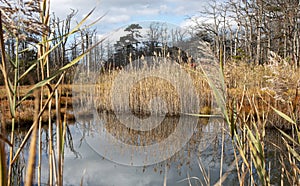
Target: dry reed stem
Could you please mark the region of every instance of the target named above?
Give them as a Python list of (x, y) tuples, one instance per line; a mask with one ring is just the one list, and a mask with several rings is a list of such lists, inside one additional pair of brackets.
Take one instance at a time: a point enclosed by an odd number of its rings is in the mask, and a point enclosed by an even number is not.
[[(38, 121), (34, 121), (33, 125), (31, 126), (23, 140), (21, 144), (17, 150), (17, 152), (16, 152), (14, 157), (11, 163), (12, 163), (16, 160), (19, 155), (19, 154), (24, 147), (24, 146), (26, 143), (29, 137), (30, 136), (34, 126), (36, 125)], [(54, 92), (56, 89), (60, 84), (62, 80), (63, 75), (63, 73), (60, 77), (53, 90), (51, 93), (50, 98), (48, 98), (45, 104), (41, 109), (39, 113), (38, 117), (41, 117), (47, 107), (49, 102), (50, 102), (51, 98), (54, 94)]]
[(56, 124), (56, 130), (57, 128), (56, 134), (56, 138), (57, 156), (58, 160), (57, 161), (58, 165), (57, 176), (57, 184), (59, 185), (63, 185), (63, 176), (62, 174), (63, 170), (62, 155), (63, 157), (62, 150), (62, 137), (63, 131), (61, 116), (60, 110), (61, 110), (59, 102), (60, 102), (60, 97), (58, 94), (58, 90), (55, 90), (56, 109), (56, 119), (57, 117)]
[[(0, 168), (0, 185), (6, 186), (8, 183), (6, 160), (5, 142), (2, 140), (0, 142), (0, 159), (1, 163)], [(0, 11), (0, 40), (1, 58), (2, 58), (1, 61), (0, 69), (4, 75), (4, 79), (6, 80), (7, 79), (6, 74), (5, 60), (4, 41), (3, 37), (2, 20), (2, 14)], [(5, 116), (2, 115), (1, 118), (1, 124), (0, 131), (1, 129), (1, 134), (5, 136), (6, 132), (5, 131), (6, 126), (5, 121)], [(4, 110), (2, 106), (1, 108), (1, 112), (4, 113)]]
[[(149, 108), (149, 101), (155, 97), (159, 97), (165, 101), (167, 107), (168, 113), (166, 114), (173, 116), (179, 115), (181, 110), (180, 99), (178, 92), (173, 85), (169, 82), (163, 79), (155, 77), (149, 77), (144, 79), (140, 81), (132, 87), (130, 92), (129, 99), (129, 109), (123, 102), (119, 102), (119, 104), (116, 109), (116, 110), (111, 107), (111, 91), (112, 85), (119, 71), (113, 71), (110, 73), (105, 73), (100, 75), (99, 81), (95, 87), (96, 91), (95, 103), (97, 106), (99, 111), (128, 112), (132, 112), (138, 115), (147, 115), (151, 112), (151, 108)], [(207, 83), (204, 78), (197, 75), (191, 71), (187, 70), (187, 72), (191, 75), (194, 85), (194, 89), (196, 90), (200, 100), (202, 108), (198, 111), (195, 112), (198, 113), (203, 112), (207, 114), (214, 111), (208, 109), (211, 105), (211, 91), (210, 91)], [(134, 77), (138, 74), (143, 73), (143, 68), (140, 72), (136, 73), (131, 71), (127, 73), (128, 77)], [(122, 95), (124, 90), (126, 90), (125, 84), (124, 87), (119, 87), (119, 92), (115, 93), (118, 95)], [(186, 100), (192, 99), (194, 98), (189, 97), (188, 89), (186, 94), (181, 97)], [(177, 80), (173, 80), (178, 83), (182, 83), (183, 85), (182, 89), (184, 89), (184, 79)], [(88, 100), (88, 97), (80, 97), (84, 100)], [(157, 73), (162, 73), (159, 71), (154, 71)], [(170, 79), (172, 76), (170, 73)], [(89, 85), (83, 85), (84, 87)], [(85, 94), (83, 91), (83, 96)]]
[(35, 168), (36, 150), (37, 139), (38, 131), (38, 126), (37, 124), (39, 119), (40, 105), (40, 92), (41, 91), (37, 90), (35, 92), (35, 103), (34, 120), (32, 134), (30, 145), (29, 155), (27, 168), (26, 175), (26, 180), (25, 184), (26, 186), (30, 186), (33, 184)]
[[(225, 67), (224, 73), (227, 87), (227, 102), (231, 112), (235, 107), (237, 117), (233, 118), (233, 111), (229, 118), (235, 119), (234, 124), (250, 122), (251, 116), (254, 116), (255, 120), (263, 120), (268, 122), (260, 122), (264, 127), (271, 128), (277, 127), (289, 130), (291, 126), (283, 119), (274, 112), (270, 107), (274, 107), (286, 113), (295, 113), (296, 118), (300, 116), (299, 109), (297, 110), (300, 104), (299, 100), (300, 96), (297, 94), (298, 90), (297, 86), (300, 76), (299, 70), (292, 69), (287, 66), (279, 66), (275, 67), (269, 66), (259, 66), (251, 68), (247, 64), (242, 62), (239, 64), (229, 62)], [(101, 74), (96, 86), (96, 94), (95, 100), (99, 111), (120, 112), (132, 112), (138, 115), (149, 115), (148, 105), (151, 98), (158, 95), (167, 101), (169, 115), (177, 115), (179, 110), (178, 105), (179, 102), (174, 93), (170, 94), (167, 93), (175, 90), (165, 84), (162, 87), (163, 81), (150, 79), (144, 80), (132, 87), (130, 97), (130, 111), (120, 102), (119, 110), (114, 110), (111, 106), (111, 97), (110, 92), (113, 82), (120, 71), (116, 70), (109, 73)], [(209, 110), (214, 99), (211, 91), (205, 79), (198, 70), (193, 71), (187, 70), (193, 79), (195, 88), (201, 102), (201, 107), (199, 113), (206, 113), (213, 114), (216, 110)], [(251, 104), (249, 100), (243, 98), (246, 93), (253, 96), (255, 101)], [(285, 76), (280, 79), (287, 70), (291, 76)], [(118, 94), (122, 95), (123, 88), (121, 86)], [(157, 86), (159, 91), (156, 91), (155, 86)], [(244, 119), (248, 122), (240, 122)], [(273, 84), (274, 80), (279, 83)], [(128, 76), (131, 75), (129, 71)], [(89, 98), (82, 98), (87, 100)], [(154, 81), (157, 85), (153, 84)]]

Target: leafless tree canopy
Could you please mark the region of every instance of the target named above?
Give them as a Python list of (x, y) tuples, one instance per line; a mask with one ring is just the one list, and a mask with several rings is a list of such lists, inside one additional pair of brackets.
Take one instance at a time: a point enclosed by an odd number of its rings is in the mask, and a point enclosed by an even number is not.
[(211, 43), (217, 56), (225, 64), (226, 60), (230, 60), (234, 59), (243, 60), (256, 64), (264, 64), (269, 62), (270, 52), (274, 52), (295, 66), (299, 66), (299, 42), (300, 6), (299, 1), (294, 0), (290, 1), (278, 0), (230, 0), (220, 3), (216, 0), (210, 2), (210, 5), (203, 11), (199, 12), (199, 14), (189, 19), (194, 23), (193, 30), (198, 36)]

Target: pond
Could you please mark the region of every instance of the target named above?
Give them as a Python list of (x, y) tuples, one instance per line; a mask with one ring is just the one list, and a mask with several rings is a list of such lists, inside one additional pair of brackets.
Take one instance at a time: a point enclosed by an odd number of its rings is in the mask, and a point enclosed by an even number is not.
[[(113, 146), (100, 140), (105, 138), (109, 133), (113, 136), (128, 135), (126, 142), (132, 145), (142, 145), (144, 139), (140, 137), (136, 138), (139, 134), (129, 133), (125, 133), (126, 129), (119, 127), (118, 119), (115, 114), (100, 114), (101, 119), (97, 121), (87, 118), (83, 120), (78, 120), (74, 123), (69, 123), (69, 131), (68, 131), (64, 157), (63, 181), (64, 185), (98, 185), (104, 186), (111, 185), (122, 185), (126, 186), (139, 185), (173, 185), (189, 185), (189, 181), (192, 185), (215, 185), (220, 179), (220, 169), (222, 169), (222, 177), (224, 185), (238, 185), (239, 181), (237, 177), (235, 159), (233, 148), (232, 141), (228, 134), (227, 126), (219, 119), (212, 119), (208, 121), (207, 119), (199, 119), (193, 130), (193, 133), (189, 141), (169, 158), (161, 162), (156, 162), (152, 165), (151, 158), (159, 155), (158, 153), (150, 154), (148, 158), (149, 162), (145, 162), (145, 166), (131, 166), (140, 160), (126, 159), (126, 149), (116, 149), (117, 146)], [(281, 145), (280, 136), (273, 130), (267, 130), (265, 150), (267, 158), (267, 164), (268, 168), (272, 169), (271, 176), (271, 183), (277, 185), (280, 183), (280, 175), (281, 165), (279, 161), (279, 152), (274, 146), (274, 144)], [(48, 137), (46, 128), (43, 133), (42, 174), (41, 180), (43, 184), (47, 185), (49, 177), (47, 141)], [(24, 177), (22, 174), (27, 157), (27, 153), (29, 149), (29, 144), (21, 155), (19, 166), (21, 184)], [(152, 117), (166, 126), (171, 126), (177, 123), (179, 118), (171, 117), (162, 118), (160, 117)], [(184, 119), (185, 125), (195, 121), (195, 117), (185, 116)], [(17, 137), (22, 136), (22, 132)], [(129, 150), (134, 154), (134, 150)], [(159, 135), (155, 137), (159, 139)]]

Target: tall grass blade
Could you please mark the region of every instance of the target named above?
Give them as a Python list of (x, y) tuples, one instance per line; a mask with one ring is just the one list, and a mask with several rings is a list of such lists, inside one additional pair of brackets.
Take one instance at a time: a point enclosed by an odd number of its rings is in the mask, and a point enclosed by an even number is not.
[(7, 168), (6, 164), (7, 166), (6, 160), (7, 162), (6, 157), (7, 155), (5, 150), (5, 146), (3, 141), (0, 141), (0, 162), (1, 160), (0, 169), (0, 185), (6, 186), (7, 184)]
[(262, 146), (262, 142), (259, 134), (255, 124), (252, 126), (254, 126), (256, 134), (256, 136), (254, 136), (250, 128), (246, 125), (247, 133), (250, 140), (249, 142), (250, 148), (250, 150), (253, 156), (251, 159), (253, 162), (258, 174), (262, 184), (265, 185), (270, 185), (270, 182), (267, 171), (266, 170), (265, 163), (264, 150)]
[[(35, 169), (36, 151), (37, 137), (38, 133), (38, 126), (39, 125), (35, 124), (33, 128), (31, 141), (30, 146), (28, 161), (27, 169), (26, 174), (27, 172), (25, 185), (28, 186), (34, 185), (33, 184), (34, 175)], [(40, 91), (38, 90), (36, 90), (35, 99), (35, 106), (34, 123), (36, 123), (38, 122), (40, 115), (39, 117), (40, 97)]]
[(300, 142), (299, 144), (296, 140), (295, 142), (295, 138), (294, 140), (292, 137), (282, 130), (277, 128), (277, 130), (279, 130), (282, 135), (293, 143), (294, 145), (299, 146), (300, 146)]
[(296, 150), (287, 143), (286, 144), (287, 148), (289, 152), (293, 155), (293, 158), (294, 156), (297, 160), (298, 161), (300, 162), (300, 155), (297, 151), (296, 153)]
[[(33, 129), (37, 123), (39, 121), (35, 121), (30, 128), (24, 138), (16, 152), (14, 157), (11, 163), (15, 162), (19, 155), (21, 151), (24, 147), (31, 134), (31, 133), (33, 130)], [(56, 89), (57, 89), (61, 82), (63, 78), (63, 74), (64, 75), (63, 73), (60, 77), (60, 78), (54, 87), (53, 90), (50, 95), (46, 101), (44, 105), (40, 110), (38, 117), (41, 117), (48, 105), (54, 94)]]
[(295, 125), (296, 125), (296, 122), (287, 115), (284, 113), (280, 111), (273, 107), (272, 108), (276, 113), (287, 121)]
[(53, 74), (49, 77), (37, 83), (29, 89), (29, 90), (26, 94), (20, 101), (18, 104), (19, 104), (25, 100), (30, 96), (31, 96), (34, 90), (43, 86), (44, 86), (54, 79), (60, 74), (64, 72), (71, 67), (75, 65), (85, 56), (94, 48), (101, 43), (102, 43), (105, 38), (99, 41), (88, 49), (83, 53), (67, 64), (58, 70)]

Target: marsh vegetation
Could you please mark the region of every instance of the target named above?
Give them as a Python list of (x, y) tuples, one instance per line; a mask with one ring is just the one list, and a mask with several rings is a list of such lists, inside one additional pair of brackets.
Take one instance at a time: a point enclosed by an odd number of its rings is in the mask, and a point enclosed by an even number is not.
[[(86, 178), (92, 179), (90, 175), (85, 175), (83, 168), (84, 160), (90, 166), (100, 160), (96, 145), (99, 136), (109, 134), (126, 144), (144, 146), (162, 141), (173, 133), (180, 118), (184, 119), (186, 126), (193, 125), (193, 135), (183, 148), (165, 161), (154, 165), (135, 168), (125, 167), (107, 161), (96, 168), (96, 172), (106, 165), (118, 167), (122, 176), (127, 169), (144, 179), (143, 174), (153, 175), (148, 170), (152, 168), (158, 178), (162, 178), (159, 184), (184, 184), (189, 183), (209, 185), (214, 184), (267, 185), (300, 185), (300, 136), (299, 127), (300, 107), (299, 34), (299, 23), (294, 21), (299, 14), (299, 5), (292, 6), (293, 2), (288, 6), (297, 8), (285, 10), (287, 2), (278, 2), (277, 8), (264, 1), (256, 2), (248, 1), (243, 4), (231, 1), (226, 2), (230, 9), (216, 3), (212, 4), (206, 13), (214, 16), (215, 24), (203, 24), (196, 21), (196, 33), (190, 33), (172, 29), (168, 38), (161, 33), (167, 33), (169, 25), (158, 23), (148, 24), (146, 37), (140, 32), (144, 25), (134, 24), (124, 28), (125, 35), (121, 36), (115, 41), (97, 38), (91, 24), (86, 22), (93, 11), (89, 12), (83, 20), (73, 27), (71, 23), (76, 11), (71, 12), (64, 22), (49, 13), (49, 1), (32, 0), (17, 3), (12, 1), (1, 1), (0, 22), (1, 73), (0, 104), (0, 121), (1, 125), (0, 146), (0, 185), (40, 185), (89, 184)], [(120, 115), (133, 115), (139, 119), (153, 118), (161, 121), (160, 125), (149, 131), (140, 131), (124, 125), (119, 121)], [(225, 18), (227, 10), (233, 12), (237, 18), (238, 27), (234, 29)], [(283, 29), (273, 34), (271, 29), (281, 27), (277, 24), (283, 24)], [(95, 116), (107, 124), (99, 128)], [(172, 171), (178, 173), (179, 177), (168, 177)], [(72, 170), (76, 176), (76, 183), (72, 182)], [(103, 184), (114, 183), (115, 177), (110, 182), (106, 180)], [(283, 30), (294, 27), (288, 33)], [(86, 151), (94, 154), (88, 154), (82, 155)], [(76, 170), (77, 162), (81, 167)], [(169, 65), (160, 65), (167, 61)], [(106, 176), (97, 175), (100, 179)], [(101, 182), (91, 181), (91, 184)]]

